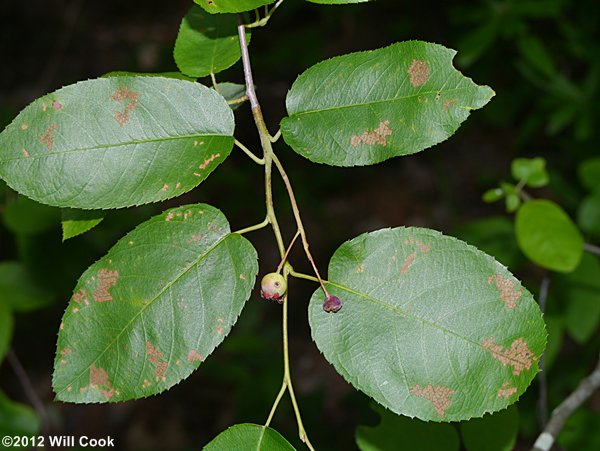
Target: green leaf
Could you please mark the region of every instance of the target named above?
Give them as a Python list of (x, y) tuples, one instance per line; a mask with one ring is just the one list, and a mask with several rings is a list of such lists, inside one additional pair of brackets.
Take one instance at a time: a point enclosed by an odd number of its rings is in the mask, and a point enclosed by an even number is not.
[(333, 58), (315, 65), (299, 76), (288, 93), (286, 103), (289, 116), (281, 121), (281, 128), (285, 141), (298, 153), (314, 162), (340, 166), (349, 166), (374, 164), (396, 156), (412, 154), (432, 146), (450, 137), (467, 118), (471, 110), (483, 107), (495, 93), (490, 88), (478, 86), (452, 67), (452, 60), (456, 52), (440, 45), (418, 41), (409, 41), (372, 51), (354, 53)]
[(504, 196), (504, 191), (500, 188), (493, 188), (495, 189), (490, 189), (485, 192), (482, 197), (482, 200), (487, 203), (492, 203), (497, 201), (503, 198)]
[(549, 181), (549, 176), (546, 170), (546, 161), (542, 158), (538, 157), (533, 159), (519, 158), (513, 160), (511, 167), (512, 176), (516, 180), (525, 182), (527, 186), (538, 188), (547, 185)]
[(44, 205), (22, 196), (17, 196), (15, 200), (7, 204), (3, 215), (4, 223), (7, 228), (16, 235), (36, 235), (58, 226), (60, 219), (60, 212), (58, 209)]
[(578, 229), (561, 207), (549, 200), (534, 200), (524, 204), (517, 213), (516, 218), (515, 229), (517, 240), (522, 251), (528, 258), (541, 267), (560, 272), (572, 272), (580, 262), (583, 252), (583, 239)]
[(127, 76), (90, 80), (71, 85), (40, 98), (25, 108), (0, 135), (0, 176), (15, 190), (39, 202), (55, 206), (88, 209), (117, 208), (164, 200), (191, 190), (209, 175), (230, 153), (233, 145), (234, 115), (225, 100), (213, 90), (197, 83), (158, 77), (135, 77)]
[(149, 396), (166, 390), (190, 375), (230, 332), (252, 290), (257, 271), (256, 252), (250, 243), (240, 235), (231, 232), (227, 220), (219, 210), (206, 204), (195, 204), (172, 209), (143, 223), (123, 238), (101, 259), (93, 265), (81, 276), (63, 319), (57, 345), (53, 386), (59, 400), (82, 403), (97, 402), (114, 402)]
[[(178, 68), (182, 73), (194, 77), (203, 77), (211, 74), (215, 74), (230, 67), (238, 61), (241, 57), (240, 45), (237, 30), (237, 21), (235, 15), (214, 15), (206, 14), (199, 6), (193, 6), (186, 15), (182, 21), (174, 48), (174, 58)], [(246, 32), (246, 39), (250, 41), (250, 32)]]
[(194, 0), (194, 3), (200, 5), (203, 9), (212, 14), (217, 13), (234, 13), (248, 11), (255, 9), (261, 6), (270, 4), (275, 2), (277, 0)]
[(61, 209), (62, 217), (61, 224), (62, 222), (63, 241), (74, 237), (84, 233), (90, 230), (100, 223), (104, 219), (105, 213), (101, 211), (94, 210)]
[(360, 451), (396, 451), (400, 449), (415, 451), (458, 451), (460, 442), (458, 434), (455, 428), (447, 424), (428, 423), (418, 420), (396, 415), (380, 407), (375, 406), (376, 411), (381, 415), (381, 423), (374, 427), (358, 426), (356, 433), (356, 442)]
[(40, 286), (36, 279), (34, 279), (28, 270), (22, 263), (15, 261), (4, 261), (0, 263), (0, 302), (9, 305), (12, 310), (19, 312), (29, 312), (44, 307), (53, 301), (54, 297), (52, 293)]
[[(12, 312), (9, 305), (0, 298), (0, 364), (9, 348), (11, 343), (13, 330), (14, 326), (14, 321)], [(1, 291), (0, 294), (1, 297)]]
[(364, 234), (342, 245), (330, 260), (328, 290), (344, 302), (339, 313), (325, 313), (322, 307), (324, 297), (320, 289), (315, 292), (310, 302), (309, 316), (313, 339), (325, 357), (347, 381), (393, 412), (427, 421), (460, 421), (505, 408), (522, 394), (538, 371), (537, 361), (543, 351), (546, 339), (544, 324), (538, 307), (531, 295), (505, 268), (491, 257), (459, 240), (428, 229), (414, 228), (395, 228)]
[(583, 231), (596, 235), (600, 235), (600, 190), (585, 197), (579, 206), (577, 214), (577, 222)]
[(578, 343), (584, 344), (597, 333), (600, 322), (600, 264), (595, 256), (585, 253), (584, 254), (579, 265), (572, 273), (565, 276), (566, 282), (566, 288), (564, 294), (564, 298), (566, 302), (565, 323), (570, 336)]
[(15, 402), (11, 400), (0, 390), (0, 437), (11, 436), (29, 436), (37, 434), (40, 428), (39, 421), (33, 409), (26, 405)]
[(202, 449), (206, 451), (238, 450), (273, 451), (290, 451), (295, 449), (288, 441), (275, 430), (269, 427), (261, 426), (254, 424), (239, 424), (231, 427), (220, 434)]
[(483, 418), (471, 420), (467, 422), (460, 423), (460, 427), (465, 447), (467, 451), (512, 451), (516, 442), (519, 424), (518, 417), (518, 410), (516, 406), (512, 406), (507, 409), (496, 413), (492, 415), (487, 414)]
[(586, 160), (579, 165), (578, 170), (579, 179), (582, 185), (586, 188), (592, 191), (600, 190), (600, 157), (591, 158)]

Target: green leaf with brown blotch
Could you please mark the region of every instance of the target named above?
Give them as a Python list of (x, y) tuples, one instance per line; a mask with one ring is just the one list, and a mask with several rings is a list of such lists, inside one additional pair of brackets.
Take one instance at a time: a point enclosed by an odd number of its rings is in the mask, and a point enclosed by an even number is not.
[(194, 82), (160, 77), (117, 76), (86, 81), (65, 87), (38, 99), (24, 109), (0, 135), (0, 176), (15, 190), (39, 202), (55, 206), (85, 209), (109, 209), (160, 201), (182, 194), (197, 186), (229, 155), (233, 146), (234, 117), (225, 99), (213, 90)]
[(281, 129), (284, 139), (296, 152), (312, 161), (337, 166), (357, 166), (374, 164), (396, 156), (412, 154), (432, 146), (450, 137), (467, 118), (472, 110), (480, 108), (489, 102), (494, 93), (489, 87), (476, 85), (471, 79), (465, 77), (451, 65), (456, 52), (440, 45), (419, 41), (407, 41), (373, 51), (359, 52), (336, 57), (317, 64), (300, 75), (288, 93), (286, 103), (289, 116), (282, 120)]
[(539, 371), (538, 362), (546, 344), (546, 331), (539, 308), (532, 296), (506, 268), (486, 254), (459, 240), (428, 229), (408, 227), (382, 230), (361, 235), (343, 244), (330, 260), (327, 289), (342, 300), (344, 306), (336, 313), (326, 313), (322, 307), (324, 296), (321, 290), (314, 292), (309, 307), (309, 319), (314, 341), (325, 357), (347, 381), (395, 413), (430, 421), (460, 421), (502, 409), (516, 401)]
[(144, 397), (162, 392), (189, 376), (230, 332), (252, 290), (257, 272), (257, 253), (245, 238), (232, 232), (224, 215), (217, 209), (205, 204), (193, 204), (172, 209), (143, 223), (123, 238), (101, 259), (90, 267), (79, 280), (60, 327), (54, 371), (53, 386), (59, 400), (79, 403), (114, 402)]

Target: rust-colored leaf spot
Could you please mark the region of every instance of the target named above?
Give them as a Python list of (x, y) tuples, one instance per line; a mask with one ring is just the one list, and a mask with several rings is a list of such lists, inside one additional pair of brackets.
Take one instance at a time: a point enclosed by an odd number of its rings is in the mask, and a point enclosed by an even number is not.
[[(220, 153), (216, 153), (218, 154), (213, 154), (208, 158), (201, 164), (199, 165), (199, 169), (202, 170), (206, 169), (213, 161), (221, 156)], [(199, 176), (201, 176), (201, 174), (195, 173), (194, 174), (194, 175)]]
[(180, 189), (181, 185), (182, 184), (178, 182), (175, 187), (176, 189)]
[(223, 331), (223, 327), (222, 326), (224, 322), (224, 319), (222, 318), (218, 318), (217, 322), (217, 326), (216, 331), (218, 335), (222, 335)]
[(88, 295), (85, 289), (82, 288), (81, 290), (73, 294), (73, 300), (78, 304), (80, 304), (83, 300), (87, 298)]
[(105, 370), (101, 368), (98, 368), (93, 364), (90, 369), (90, 388), (98, 388), (99, 392), (105, 396), (108, 402), (113, 396), (115, 392), (111, 385), (109, 378)]
[(449, 387), (439, 386), (435, 387), (430, 384), (423, 388), (419, 385), (416, 385), (410, 389), (411, 393), (417, 396), (425, 399), (431, 402), (435, 410), (442, 419), (445, 415), (445, 412), (451, 404), (450, 397), (456, 392)]
[(408, 70), (408, 73), (410, 77), (410, 81), (413, 86), (416, 87), (420, 86), (427, 82), (429, 78), (429, 67), (426, 61), (420, 60), (413, 59), (413, 60)]
[(429, 243), (425, 243), (420, 240), (414, 238), (414, 237), (410, 237), (406, 239), (405, 238), (404, 244), (407, 245), (416, 245), (422, 253), (426, 253), (430, 251), (430, 247)]
[(532, 364), (537, 358), (529, 348), (526, 342), (521, 338), (514, 340), (509, 348), (503, 350), (502, 346), (495, 344), (492, 337), (482, 340), (482, 346), (484, 350), (489, 350), (494, 358), (496, 359), (504, 366), (508, 365), (513, 367), (513, 374), (518, 375), (524, 370), (529, 370)]
[(509, 382), (504, 382), (501, 387), (498, 391), (498, 395), (496, 396), (501, 397), (508, 398), (517, 392), (517, 388), (515, 387), (510, 387), (510, 386)]
[(98, 281), (96, 289), (93, 295), (93, 297), (96, 302), (108, 302), (113, 300), (113, 297), (109, 291), (110, 288), (114, 286), (117, 282), (119, 275), (118, 271), (113, 271), (106, 269), (101, 269), (98, 273)]
[(128, 122), (130, 118), (130, 114), (136, 109), (139, 102), (139, 93), (133, 91), (126, 87), (119, 87), (114, 93), (111, 97), (111, 99), (119, 103), (124, 103), (125, 107), (123, 111), (116, 111), (114, 115), (116, 121), (122, 126)]
[(54, 144), (54, 137), (55, 133), (58, 128), (57, 124), (53, 122), (46, 130), (41, 136), (40, 134), (40, 142), (47, 147), (48, 150), (53, 150)]
[(164, 361), (164, 354), (158, 349), (151, 344), (149, 340), (146, 343), (146, 353), (148, 361), (155, 366), (155, 374), (157, 382), (158, 380), (166, 381), (165, 374), (168, 368), (168, 362)]
[(245, 280), (246, 278), (244, 274), (240, 274), (239, 276), (240, 280)]
[(171, 211), (166, 215), (165, 220), (165, 221), (169, 222), (170, 221), (174, 218), (174, 213)]
[(52, 108), (57, 111), (61, 109), (62, 109), (62, 105), (59, 101), (55, 99), (52, 103)]
[(21, 149), (23, 154), (26, 158), (30, 156), (29, 152), (24, 148)]
[(164, 184), (162, 188), (161, 189), (162, 192), (166, 192), (168, 190), (169, 186), (168, 184)]
[(416, 252), (412, 252), (407, 258), (404, 263), (400, 271), (400, 273), (404, 275), (405, 274), (407, 273), (410, 267), (414, 262), (416, 260), (417, 254)]
[(369, 145), (373, 145), (378, 144), (383, 146), (387, 146), (387, 140), (386, 138), (392, 134), (392, 130), (389, 126), (390, 122), (388, 119), (384, 121), (380, 122), (379, 126), (371, 132), (367, 131), (363, 132), (361, 135), (353, 135), (350, 142), (353, 147), (357, 147), (362, 144)]
[(70, 355), (68, 354), (72, 353), (72, 348), (68, 347), (66, 347), (59, 353), (63, 356)]
[(521, 298), (522, 294), (522, 290), (516, 290), (514, 281), (499, 274), (488, 276), (488, 284), (495, 283), (500, 295), (501, 300), (503, 301), (507, 308), (514, 309), (517, 305), (517, 301)]
[(22, 123), (21, 125), (21, 129), (23, 130), (27, 130), (29, 126), (29, 124), (27, 123)]
[(188, 239), (188, 243), (197, 242), (201, 240), (201, 235), (197, 234), (193, 234), (189, 240)]
[(455, 98), (451, 98), (445, 102), (443, 106), (445, 111), (449, 111), (448, 110), (450, 106), (458, 101), (459, 100)]
[(146, 379), (144, 379), (142, 386), (143, 389), (148, 388), (151, 384), (151, 382)]
[(188, 363), (191, 363), (195, 361), (202, 361), (203, 359), (202, 357), (197, 350), (193, 349), (188, 354), (187, 359)]
[(47, 104), (44, 102), (42, 105), (42, 111), (45, 112), (46, 112), (47, 108)]
[(183, 215), (184, 219), (185, 220), (189, 219), (187, 218), (189, 217), (193, 214), (192, 210), (189, 210), (185, 211)]
[(199, 141), (195, 140), (194, 142), (194, 146), (204, 145), (204, 141)]

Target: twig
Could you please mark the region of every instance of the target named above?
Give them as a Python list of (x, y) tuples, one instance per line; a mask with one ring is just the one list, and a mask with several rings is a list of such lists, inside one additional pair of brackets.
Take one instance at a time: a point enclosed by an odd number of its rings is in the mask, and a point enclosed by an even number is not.
[(29, 401), (34, 408), (40, 420), (41, 428), (44, 433), (47, 433), (49, 429), (49, 423), (45, 408), (42, 402), (38, 396), (26, 372), (15, 353), (13, 349), (10, 349), (7, 354), (7, 359), (18, 379)]
[(272, 155), (273, 161), (278, 169), (286, 187), (298, 228), (302, 240), (305, 253), (313, 268), (313, 270), (318, 279), (322, 289), (327, 298), (331, 297), (324, 284), (314, 260), (310, 252), (308, 242), (299, 211), (291, 183), (282, 165), (276, 156)]
[(265, 160), (257, 157), (257, 156), (244, 145), (239, 141), (235, 138), (234, 144), (239, 148), (256, 163), (260, 165), (264, 165), (265, 164)]
[(583, 247), (585, 251), (595, 254), (600, 256), (600, 247), (592, 244), (586, 243), (584, 243)]
[(284, 265), (293, 246), (297, 239), (300, 234), (300, 231), (298, 230), (295, 235), (287, 249), (284, 256), (283, 257), (277, 268), (276, 273), (280, 273)]
[[(540, 357), (539, 364), (540, 369), (539, 380), (539, 388), (538, 411), (539, 421), (542, 428), (546, 426), (548, 414), (547, 401), (547, 377), (545, 369), (545, 353)], [(543, 315), (546, 309), (546, 303), (549, 289), (550, 279), (546, 274), (541, 282), (539, 298), (539, 307)]]
[(276, 4), (272, 8), (270, 11), (265, 4), (265, 17), (261, 19), (258, 14), (258, 10), (256, 10), (256, 19), (253, 23), (245, 25), (245, 28), (249, 28), (262, 27), (266, 25), (275, 11), (281, 4), (284, 0), (278, 0)]
[(531, 451), (549, 451), (554, 443), (569, 416), (589, 398), (600, 386), (600, 355), (599, 361), (593, 372), (581, 381), (578, 387), (556, 408), (555, 408), (549, 421), (542, 433), (538, 437)]

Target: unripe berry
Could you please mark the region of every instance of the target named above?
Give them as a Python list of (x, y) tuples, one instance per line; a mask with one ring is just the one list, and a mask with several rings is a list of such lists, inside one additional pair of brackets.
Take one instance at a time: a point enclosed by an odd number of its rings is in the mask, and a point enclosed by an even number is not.
[(281, 274), (277, 273), (269, 273), (262, 278), (261, 285), (261, 296), (265, 299), (274, 300), (280, 303), (287, 290), (287, 284), (285, 278)]
[(341, 300), (341, 299), (336, 296), (330, 296), (324, 301), (323, 306), (323, 310), (328, 313), (336, 313), (342, 308), (343, 304)]

